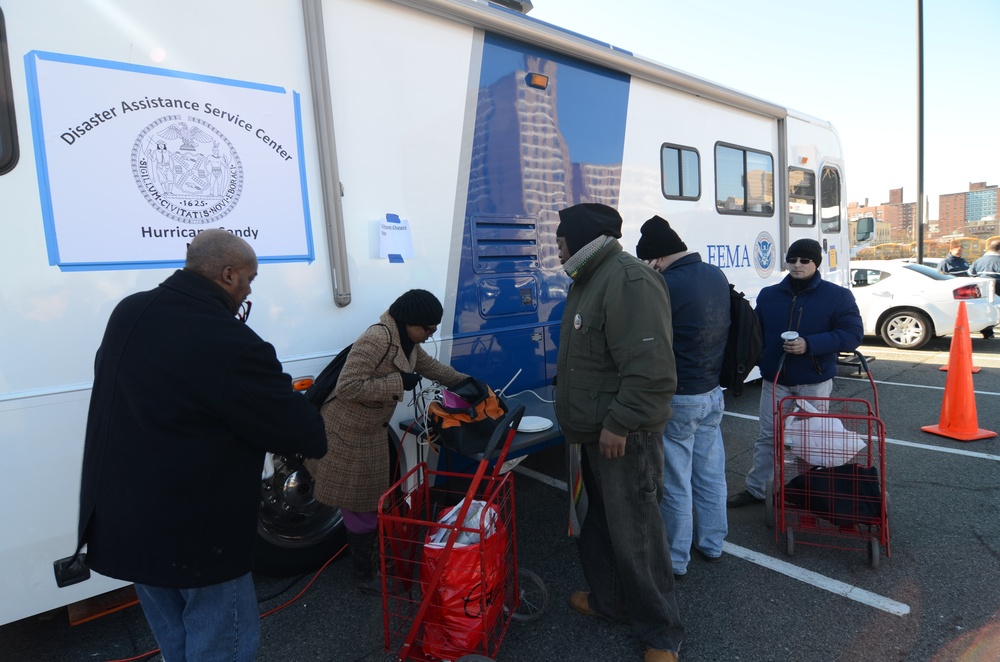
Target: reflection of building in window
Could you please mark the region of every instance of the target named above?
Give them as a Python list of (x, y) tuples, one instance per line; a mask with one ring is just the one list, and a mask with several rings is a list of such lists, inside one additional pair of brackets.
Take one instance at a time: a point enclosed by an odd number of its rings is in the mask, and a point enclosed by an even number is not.
[(765, 170), (754, 170), (747, 173), (747, 207), (746, 211), (754, 213), (770, 213), (773, 209), (773, 173)]

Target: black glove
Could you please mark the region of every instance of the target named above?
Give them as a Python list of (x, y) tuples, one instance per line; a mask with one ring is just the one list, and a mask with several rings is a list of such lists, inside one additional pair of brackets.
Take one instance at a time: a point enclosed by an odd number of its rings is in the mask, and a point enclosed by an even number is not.
[(415, 388), (421, 379), (421, 374), (415, 373), (401, 373), (404, 389), (410, 391)]

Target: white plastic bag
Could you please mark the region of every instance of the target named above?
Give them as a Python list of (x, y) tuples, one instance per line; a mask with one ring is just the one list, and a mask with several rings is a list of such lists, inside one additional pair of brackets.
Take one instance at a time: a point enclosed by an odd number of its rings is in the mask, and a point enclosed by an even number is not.
[[(840, 419), (821, 412), (805, 400), (797, 400), (793, 414), (784, 419), (784, 443), (797, 456), (811, 466), (833, 467), (848, 463), (861, 451), (866, 447), (866, 442), (861, 436), (851, 430), (847, 430)], [(808, 415), (795, 416), (798, 411)]]
[[(498, 514), (495, 507), (488, 508), (485, 523), (482, 523), (483, 512), (485, 508), (485, 502), (480, 500), (473, 500), (470, 506), (462, 529), (469, 529), (482, 530), (488, 537), (494, 533)], [(429, 534), (427, 546), (434, 547), (443, 547), (447, 541), (450, 532), (450, 528), (440, 527)], [(444, 512), (438, 519), (439, 523), (455, 528), (458, 515), (464, 502), (464, 497), (458, 504)], [(454, 547), (460, 547), (480, 542), (479, 532), (460, 530)]]

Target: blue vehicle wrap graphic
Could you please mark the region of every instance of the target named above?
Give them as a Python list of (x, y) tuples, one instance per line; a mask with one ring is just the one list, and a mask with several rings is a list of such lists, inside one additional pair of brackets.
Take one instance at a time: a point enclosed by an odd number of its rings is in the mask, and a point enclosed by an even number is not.
[[(618, 207), (630, 77), (542, 49), (492, 35), (485, 36), (476, 113), (453, 333), (452, 366), (500, 388), (520, 369), (524, 370), (511, 391), (542, 386), (554, 377), (558, 329), (569, 281), (559, 262), (555, 238), (559, 209), (582, 202), (598, 202)], [(529, 81), (529, 74), (545, 75), (547, 84)]]

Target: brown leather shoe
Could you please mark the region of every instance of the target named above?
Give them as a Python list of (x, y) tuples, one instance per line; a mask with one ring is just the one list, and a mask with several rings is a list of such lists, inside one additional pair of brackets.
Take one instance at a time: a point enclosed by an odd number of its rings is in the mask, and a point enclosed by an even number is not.
[(589, 616), (595, 616), (598, 614), (589, 606), (589, 592), (583, 591), (574, 591), (569, 597), (569, 605), (574, 611)]
[(679, 662), (678, 653), (671, 651), (650, 648), (646, 650), (644, 657), (644, 662)]

